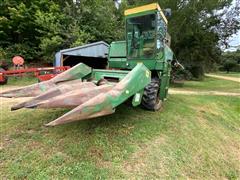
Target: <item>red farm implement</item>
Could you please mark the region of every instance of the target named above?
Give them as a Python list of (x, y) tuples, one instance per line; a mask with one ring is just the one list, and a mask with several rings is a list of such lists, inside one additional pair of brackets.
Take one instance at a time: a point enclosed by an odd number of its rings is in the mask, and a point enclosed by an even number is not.
[(0, 69), (0, 85), (8, 84), (7, 83), (8, 77), (13, 77), (11, 76), (18, 77), (22, 77), (30, 74), (35, 76), (40, 82), (42, 81), (46, 81), (54, 77), (58, 74), (65, 71), (71, 67), (68, 66), (62, 66), (58, 67), (48, 67), (34, 68), (30, 68), (14, 70), (5, 70), (1, 68)]

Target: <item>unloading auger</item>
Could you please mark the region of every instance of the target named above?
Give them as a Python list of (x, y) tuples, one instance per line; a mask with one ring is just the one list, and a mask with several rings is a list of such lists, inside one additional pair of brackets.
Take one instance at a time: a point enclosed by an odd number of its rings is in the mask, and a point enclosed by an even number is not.
[(170, 76), (171, 66), (177, 64), (177, 61), (173, 61), (173, 53), (170, 48), (170, 37), (167, 33), (167, 20), (163, 12), (157, 3), (130, 9), (125, 11), (126, 27), (126, 41), (114, 42), (110, 44), (108, 59), (108, 69), (93, 69), (85, 64), (81, 63), (62, 73), (50, 80), (25, 87), (0, 93), (0, 97), (12, 98), (23, 97), (33, 97), (29, 100), (15, 105), (11, 108), (12, 111), (24, 108), (72, 108), (72, 110), (46, 125), (53, 126), (80, 120), (89, 119), (114, 113), (117, 106), (118, 106), (130, 98), (132, 98), (132, 105), (135, 106), (141, 105), (148, 110), (157, 111), (162, 107), (162, 102), (166, 99), (168, 90)]

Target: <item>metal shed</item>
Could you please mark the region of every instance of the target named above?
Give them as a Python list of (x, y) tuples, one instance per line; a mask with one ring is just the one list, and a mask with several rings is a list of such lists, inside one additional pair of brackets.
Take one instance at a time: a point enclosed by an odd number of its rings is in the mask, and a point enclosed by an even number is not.
[(55, 54), (55, 61), (54, 65), (57, 66), (73, 66), (81, 62), (86, 64), (94, 68), (104, 68), (107, 64), (107, 57), (109, 46), (108, 44), (103, 41), (99, 41), (101, 42), (97, 42), (85, 45), (72, 48), (66, 49), (60, 51)]

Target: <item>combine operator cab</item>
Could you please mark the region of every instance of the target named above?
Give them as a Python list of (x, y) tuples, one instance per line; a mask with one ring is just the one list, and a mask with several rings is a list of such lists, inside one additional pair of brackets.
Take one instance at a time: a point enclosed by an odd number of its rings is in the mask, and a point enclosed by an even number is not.
[(164, 45), (164, 41), (166, 36), (167, 28), (166, 23), (167, 23), (162, 17), (159, 11), (155, 12), (157, 13), (150, 12), (149, 14), (141, 15), (135, 17), (127, 16), (126, 19), (126, 29), (127, 51), (127, 59), (131, 60), (132, 59), (156, 59), (156, 56), (161, 56), (163, 55)]

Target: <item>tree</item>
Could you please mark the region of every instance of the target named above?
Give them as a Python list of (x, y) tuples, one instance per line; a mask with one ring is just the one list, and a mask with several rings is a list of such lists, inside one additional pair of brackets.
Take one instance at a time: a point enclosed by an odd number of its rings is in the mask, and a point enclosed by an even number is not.
[[(215, 64), (220, 62), (221, 50), (221, 45), (226, 44), (228, 38), (239, 30), (239, 0), (237, 0), (236, 5), (230, 8), (231, 3), (232, 5), (232, 0), (221, 0), (201, 1), (191, 0), (187, 1), (179, 0), (159, 0), (159, 3), (162, 8), (172, 8), (172, 16), (169, 20), (168, 26), (170, 34), (172, 38), (172, 43), (171, 47), (178, 58), (185, 66), (196, 67), (194, 66), (202, 67), (206, 70), (210, 70)], [(124, 1), (130, 7), (137, 5), (147, 4), (155, 1), (139, 0), (128, 0)]]
[(16, 54), (20, 54), (24, 55), (27, 59), (32, 59), (36, 57), (37, 45), (38, 43), (35, 37), (37, 35), (35, 30), (36, 26), (34, 23), (34, 19), (32, 15), (38, 7), (36, 6), (32, 6), (32, 2), (26, 1), (28, 2), (18, 1), (20, 0), (15, 1), (11, 0), (4, 0), (0, 5), (0, 40), (1, 38), (0, 45), (1, 49), (4, 49), (6, 57), (4, 58), (10, 58)]
[(236, 0), (235, 4), (233, 4), (233, 6), (227, 9), (227, 8), (224, 9), (222, 13), (220, 13), (220, 16), (222, 16), (220, 23), (217, 25), (215, 29), (216, 31), (219, 35), (220, 41), (220, 45), (224, 47), (225, 48), (229, 48), (229, 39), (232, 35), (237, 33), (240, 28), (240, 0)]
[[(135, 6), (157, 2), (154, 0), (123, 0), (118, 10), (116, 9), (112, 0), (83, 0), (75, 2), (71, 0), (62, 1), (58, 0), (33, 0), (29, 1), (25, 0), (3, 0), (0, 4), (0, 58), (10, 58), (14, 55), (19, 54), (25, 57), (27, 61), (39, 59), (45, 60), (48, 62), (53, 62), (53, 56), (58, 50), (97, 41), (103, 40), (109, 43), (116, 40), (124, 40), (125, 29), (123, 13), (125, 9)], [(172, 16), (169, 20), (168, 28), (172, 38), (172, 48), (179, 60), (186, 66), (203, 68), (208, 71), (214, 63), (219, 63), (222, 46), (227, 46), (226, 42), (230, 36), (236, 32), (239, 28), (239, 0), (236, 1), (236, 6), (231, 7), (232, 0), (214, 0), (208, 1), (190, 0), (186, 1), (180, 0), (158, 0), (162, 8), (172, 8)]]
[(62, 8), (57, 4), (52, 2), (46, 9), (41, 9), (37, 10), (35, 14), (34, 21), (37, 26), (36, 30), (40, 36), (35, 37), (39, 40), (39, 46), (40, 50), (39, 52), (39, 56), (44, 58), (48, 62), (53, 60), (55, 52), (61, 49), (78, 45), (81, 45), (88, 42), (91, 38), (90, 34), (80, 29), (77, 22), (70, 13), (71, 11), (71, 4), (66, 3), (64, 8)]
[(14, 55), (18, 54), (23, 56), (27, 61), (35, 59), (41, 59), (50, 62), (53, 60), (53, 55), (59, 50), (63, 48), (67, 48), (84, 44), (90, 42), (104, 40), (110, 43), (111, 41), (119, 39), (123, 36), (122, 16), (116, 8), (111, 0), (81, 0), (80, 3), (75, 3), (71, 0), (63, 1), (56, 0), (52, 1), (44, 0), (31, 0), (33, 1), (19, 0), (15, 1), (11, 0), (4, 0), (0, 5), (0, 55), (4, 58), (10, 59)]
[(227, 52), (223, 53), (223, 54), (221, 58), (221, 65), (220, 70), (223, 70), (229, 72), (231, 71), (240, 72), (240, 50), (238, 50), (234, 52)]

